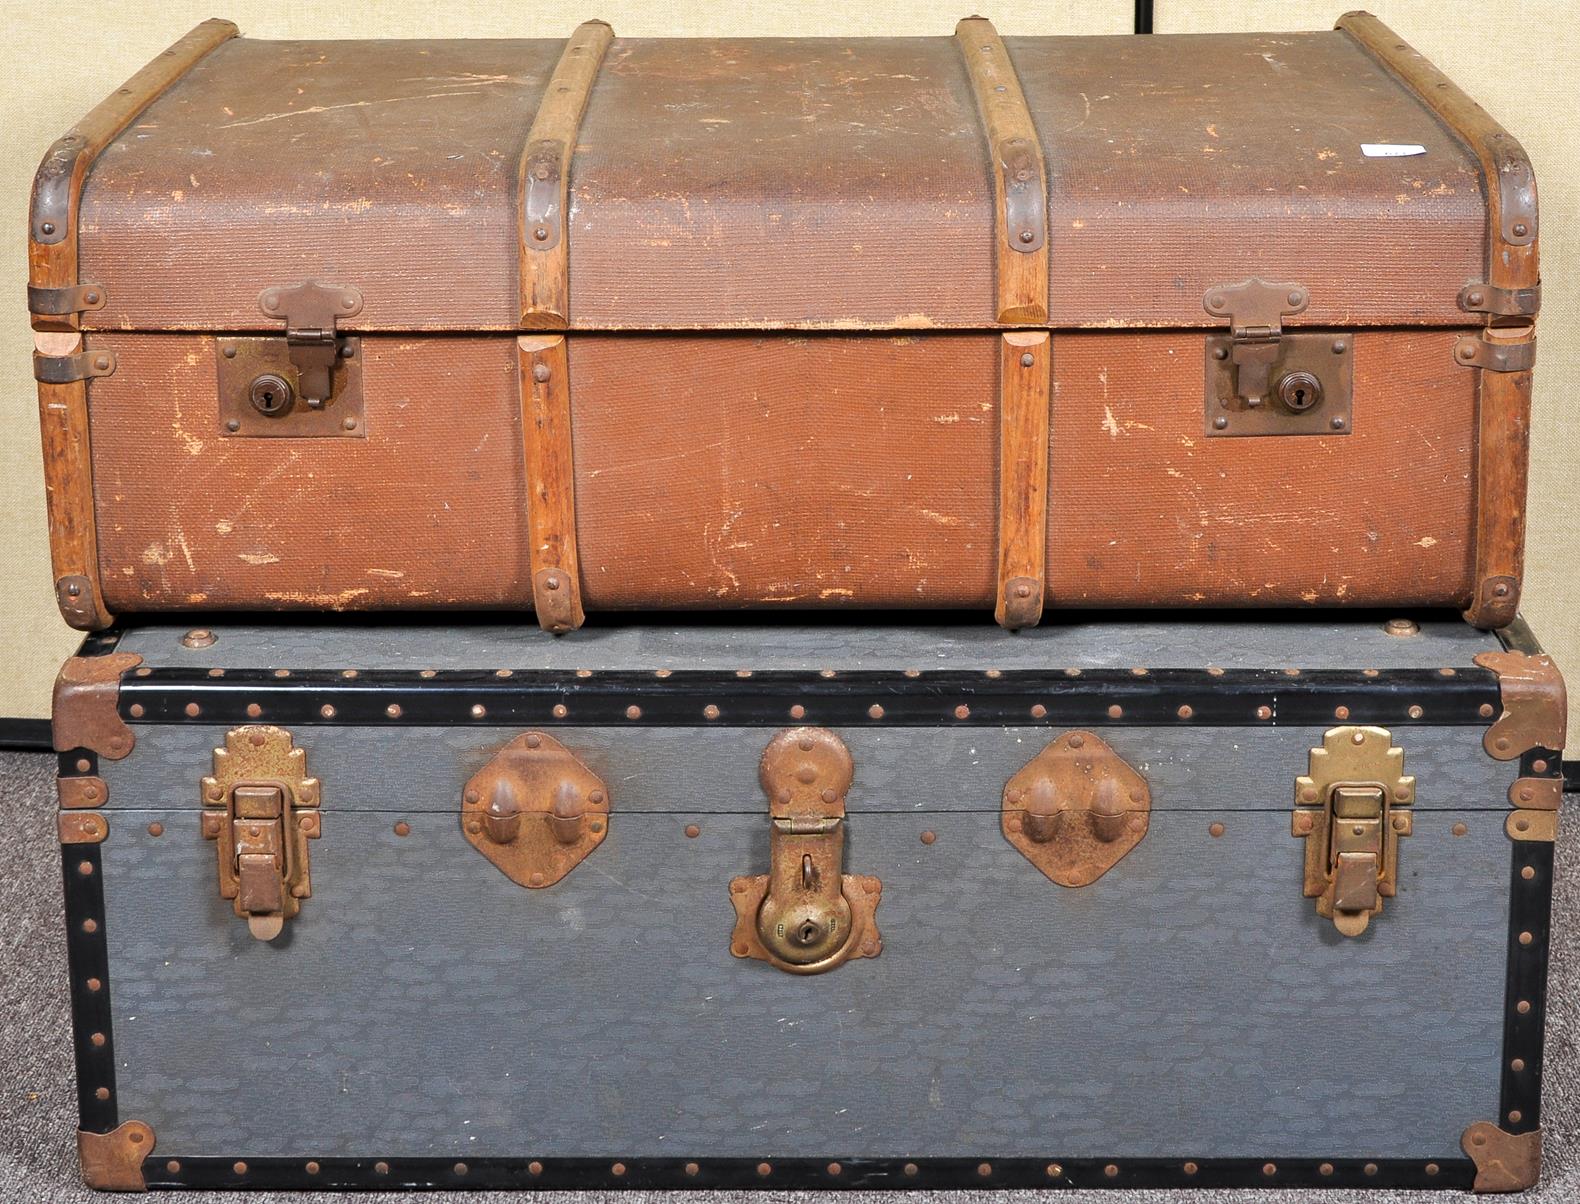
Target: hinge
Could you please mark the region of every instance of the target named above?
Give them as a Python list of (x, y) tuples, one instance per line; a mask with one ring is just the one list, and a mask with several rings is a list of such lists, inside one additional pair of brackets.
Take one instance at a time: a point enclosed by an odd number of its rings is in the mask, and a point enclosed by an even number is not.
[(1455, 342), (1454, 352), (1455, 360), (1462, 365), (1498, 372), (1517, 372), (1530, 370), (1534, 364), (1536, 341), (1533, 336), (1510, 341), (1494, 340), (1481, 334), (1460, 336)]
[(1398, 839), (1412, 833), (1415, 778), (1403, 775), (1404, 751), (1393, 745), (1390, 731), (1378, 727), (1344, 726), (1326, 731), (1322, 747), (1310, 749), (1308, 774), (1296, 780), (1292, 833), (1305, 841), (1304, 894), (1316, 899), (1317, 914), (1332, 919), (1339, 933), (1353, 938), (1366, 929), (1372, 916), (1382, 913), (1383, 899), (1394, 895), (1398, 878)]
[(769, 801), (769, 874), (732, 879), (729, 893), (737, 915), (730, 946), (733, 957), (758, 959), (789, 973), (812, 974), (828, 971), (853, 958), (877, 957), (883, 945), (874, 919), (882, 888), (878, 878), (844, 874), (845, 795), (853, 779), (854, 763), (847, 746), (830, 730), (810, 727), (786, 729), (771, 740), (762, 757), (758, 778)]
[(279, 936), (286, 920), (298, 914), (301, 900), (311, 895), (308, 840), (321, 835), (319, 782), (306, 774), (304, 750), (295, 747), (291, 733), (273, 726), (244, 726), (227, 732), (224, 747), (213, 751), (214, 774), (201, 780), (201, 835), (217, 843), (219, 896), (233, 901), (235, 914), (247, 920), (250, 933), (261, 941)]
[(35, 351), (33, 355), (33, 373), (36, 380), (46, 384), (67, 384), (110, 375), (115, 371), (117, 361), (114, 353), (102, 350), (84, 351), (62, 355), (45, 355)]
[(98, 284), (82, 284), (54, 287), (37, 286), (29, 284), (27, 290), (29, 314), (40, 317), (53, 317), (68, 316), (102, 308), (106, 302), (106, 291)]
[(1481, 313), (1503, 316), (1534, 316), (1539, 312), (1541, 297), (1541, 287), (1539, 283), (1531, 287), (1515, 289), (1501, 288), (1478, 282), (1465, 285), (1458, 295), (1458, 306), (1466, 312)]
[(310, 408), (319, 408), (331, 397), (332, 371), (341, 353), (337, 322), (361, 312), (364, 298), (357, 288), (339, 285), (323, 286), (310, 280), (296, 286), (267, 288), (260, 294), (258, 304), (265, 316), (285, 321), (289, 357), (298, 377), (294, 390)]

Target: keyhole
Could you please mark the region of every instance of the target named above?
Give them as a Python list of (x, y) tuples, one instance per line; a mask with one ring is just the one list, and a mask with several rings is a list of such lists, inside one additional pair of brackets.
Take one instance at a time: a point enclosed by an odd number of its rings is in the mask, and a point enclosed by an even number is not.
[(808, 919), (803, 921), (796, 931), (796, 937), (801, 945), (811, 945), (819, 935), (820, 929), (814, 921)]
[(1307, 372), (1294, 372), (1284, 377), (1279, 386), (1278, 395), (1286, 409), (1294, 413), (1303, 413), (1318, 404), (1322, 397), (1322, 389), (1319, 379)]
[(294, 396), (291, 386), (281, 377), (272, 373), (265, 373), (254, 379), (250, 386), (249, 395), (251, 403), (260, 413), (271, 416), (279, 414), (289, 407)]

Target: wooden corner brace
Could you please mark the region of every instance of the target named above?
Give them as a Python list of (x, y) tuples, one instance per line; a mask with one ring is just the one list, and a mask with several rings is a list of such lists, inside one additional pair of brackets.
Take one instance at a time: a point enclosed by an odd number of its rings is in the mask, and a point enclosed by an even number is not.
[(1000, 390), (999, 549), (995, 616), (999, 624), (1013, 630), (1037, 625), (1045, 605), (1052, 340), (1049, 331), (1013, 331), (1001, 335)]
[(520, 204), (518, 243), (521, 325), (527, 329), (564, 329), (568, 327), (569, 259), (568, 252), (569, 169), (580, 126), (599, 68), (614, 36), (611, 26), (601, 21), (586, 21), (572, 33), (550, 78), (532, 124), (518, 169)]
[[(78, 231), (81, 194), (94, 161), (145, 109), (179, 81), (199, 60), (239, 32), (231, 22), (211, 19), (199, 25), (138, 72), (49, 148), (34, 177), (29, 226), (29, 295), (33, 326), (39, 332), (36, 353), (48, 360), (81, 352), (81, 313), (104, 306), (104, 290), (79, 281)], [(38, 390), (50, 537), (58, 605), (67, 623), (79, 629), (101, 629), (113, 622), (103, 597), (94, 520), (87, 403), (88, 379), (39, 379)]]
[[(1361, 11), (1342, 16), (1336, 24), (1433, 112), (1475, 155), (1483, 175), (1488, 212), (1485, 280), (1466, 287), (1460, 294), (1460, 307), (1486, 316), (1482, 346), (1474, 350), (1491, 362), (1519, 363), (1531, 353), (1531, 320), (1539, 290), (1538, 215), (1536, 181), (1529, 156), (1518, 141), (1452, 81), (1378, 19)], [(1475, 626), (1488, 629), (1508, 625), (1517, 613), (1523, 564), (1531, 376), (1528, 367), (1500, 370), (1460, 359), (1479, 369), (1474, 558), (1471, 598), (1464, 617)]]
[(1048, 321), (1047, 177), (1043, 149), (1019, 80), (1005, 46), (990, 20), (973, 16), (958, 22), (955, 34), (985, 129), (993, 171), (995, 202), (996, 321), (1009, 324), (1034, 324)]
[(518, 339), (521, 398), (521, 421), (528, 495), (527, 524), (530, 569), (535, 611), (542, 629), (559, 634), (579, 628), (584, 622), (577, 551), (574, 493), (574, 470), (566, 338), (560, 335), (522, 336)]
[(106, 1134), (79, 1130), (77, 1137), (81, 1176), (85, 1184), (93, 1189), (106, 1191), (143, 1192), (147, 1190), (143, 1169), (145, 1159), (151, 1155), (156, 1143), (154, 1130), (144, 1122), (134, 1120), (123, 1123)]

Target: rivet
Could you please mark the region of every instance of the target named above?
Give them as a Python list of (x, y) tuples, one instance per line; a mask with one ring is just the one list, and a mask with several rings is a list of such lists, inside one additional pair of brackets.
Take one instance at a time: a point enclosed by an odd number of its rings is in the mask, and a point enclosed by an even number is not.
[(1031, 596), (1032, 590), (1031, 586), (1025, 583), (1020, 583), (1015, 587), (1014, 592), (1015, 596), (1019, 598), (1027, 598)]
[(165, 1165), (166, 1172), (173, 1175), (181, 1173), (181, 1163), (175, 1159), (170, 1159)]
[(543, 1167), (541, 1162), (535, 1160), (529, 1163), (528, 1168), (529, 1174), (535, 1176), (542, 1175)]
[(1527, 946), (1531, 944), (1534, 938), (1532, 933), (1528, 931), (1523, 931), (1518, 936), (1519, 944)]
[(1357, 731), (1352, 734), (1351, 739), (1352, 743), (1359, 745), (1365, 743), (1367, 734), (1363, 731)]
[(1123, 715), (1123, 709), (1118, 703), (1107, 707), (1107, 714), (1110, 719), (1120, 719)]
[(334, 718), (337, 712), (335, 707), (331, 704), (325, 704), (320, 707), (320, 714), (322, 718), (329, 719)]
[(231, 419), (226, 421), (226, 429), (233, 433), (240, 431), (240, 421), (235, 419)]
[(1484, 294), (1480, 291), (1470, 291), (1466, 298), (1467, 304), (1473, 307), (1478, 307), (1484, 303)]
[(627, 1168), (623, 1162), (614, 1162), (611, 1167), (611, 1172), (614, 1176), (619, 1177), (624, 1176)]
[(1034, 354), (1027, 352), (1020, 357), (1020, 362), (1023, 367), (1029, 367), (1033, 366), (1035, 359)]
[(538, 734), (533, 733), (527, 735), (525, 742), (528, 749), (538, 749), (541, 745), (541, 738)]
[(758, 1175), (762, 1177), (766, 1177), (771, 1174), (772, 1170), (771, 1164), (767, 1162), (758, 1163), (756, 1170)]
[(590, 802), (596, 805), (603, 803), (605, 798), (604, 792), (600, 789), (595, 789), (589, 792), (588, 798)]
[(1494, 596), (1500, 598), (1507, 597), (1511, 591), (1511, 587), (1506, 583), (1499, 583), (1491, 590)]
[(882, 719), (885, 713), (884, 708), (880, 705), (875, 703), (870, 706), (867, 711), (868, 716), (873, 719)]
[(1510, 1069), (1516, 1073), (1524, 1071), (1526, 1064), (1523, 1058), (1517, 1057), (1511, 1060)]
[(709, 704), (704, 707), (703, 713), (705, 718), (711, 720), (717, 719), (720, 714), (720, 710), (718, 706), (713, 704)]
[(385, 709), (386, 716), (393, 719), (401, 716), (403, 712), (402, 708), (399, 704), (391, 703)]
[(1199, 1167), (1197, 1163), (1193, 1161), (1187, 1161), (1182, 1168), (1184, 1173), (1190, 1177), (1198, 1173)]
[(1024, 230), (1019, 233), (1019, 241), (1024, 244), (1029, 244), (1033, 242), (1035, 237), (1034, 232), (1030, 230)]
[(689, 838), (697, 838), (700, 834), (700, 826), (696, 824), (688, 824), (684, 830), (684, 834)]
[(964, 720), (970, 716), (970, 708), (965, 704), (959, 704), (954, 709), (953, 713), (955, 718)]
[(1214, 419), (1213, 425), (1215, 429), (1222, 430), (1227, 429), (1229, 424), (1227, 418), (1221, 416)]
[(1287, 303), (1292, 306), (1297, 306), (1301, 304), (1304, 298), (1304, 293), (1298, 290), (1293, 290), (1287, 296)]
[(991, 1164), (987, 1162), (983, 1162), (977, 1165), (976, 1172), (979, 1177), (985, 1178), (991, 1176), (992, 1172)]
[(163, 834), (164, 829), (162, 824), (157, 822), (150, 823), (147, 827), (148, 834), (152, 837), (157, 838)]
[(1177, 710), (1177, 717), (1184, 720), (1191, 719), (1194, 713), (1193, 709), (1189, 704), (1179, 706)]
[(51, 235), (55, 232), (56, 228), (54, 223), (46, 221), (42, 223), (40, 228), (43, 234), (47, 235)]
[(1545, 773), (1548, 768), (1548, 762), (1544, 759), (1538, 758), (1533, 760), (1531, 768), (1535, 773), (1540, 774)]
[(545, 382), (549, 380), (551, 376), (551, 370), (548, 365), (540, 362), (534, 365), (532, 372), (533, 378), (539, 382)]
[(629, 720), (639, 719), (642, 714), (641, 707), (634, 705), (630, 705), (625, 710), (625, 717)]
[(481, 704), (473, 704), (470, 709), (470, 713), (473, 718), (483, 718), (486, 714), (486, 708)]
[(1515, 223), (1512, 228), (1514, 236), (1523, 238), (1529, 233), (1529, 227), (1524, 223)]
[(456, 1162), (452, 1168), (454, 1174), (459, 1177), (463, 1177), (468, 1174), (469, 1168), (467, 1164), (463, 1162)]
[(544, 227), (539, 226), (533, 230), (533, 236), (536, 241), (545, 241), (548, 237), (548, 230)]
[(1221, 309), (1225, 303), (1225, 298), (1221, 295), (1213, 295), (1208, 300), (1208, 305), (1213, 309)]
[(1269, 1177), (1276, 1175), (1277, 1169), (1276, 1164), (1270, 1162), (1263, 1165), (1262, 1172), (1264, 1176)]
[(142, 718), (146, 710), (141, 703), (133, 703), (129, 708), (129, 715), (133, 718)]
[(1331, 349), (1334, 354), (1342, 354), (1347, 350), (1348, 346), (1345, 340), (1337, 339), (1331, 345)]
[(699, 1165), (695, 1162), (688, 1162), (684, 1168), (685, 1174), (694, 1177), (699, 1173), (700, 1169)]
[(353, 417), (348, 417), (343, 420), (342, 425), (343, 429), (349, 431), (355, 430), (358, 424), (357, 419)]
[(1078, 749), (1084, 746), (1084, 737), (1079, 734), (1072, 734), (1068, 740), (1068, 745), (1073, 749)]
[(92, 763), (86, 758), (79, 758), (75, 765), (78, 772), (85, 773), (89, 771), (92, 767)]
[(186, 704), (184, 708), (184, 713), (189, 717), (197, 717), (200, 713), (200, 708), (196, 702)]
[(831, 789), (826, 789), (822, 791), (820, 796), (825, 803), (832, 803), (836, 800), (837, 796), (836, 792)]
[(90, 1042), (96, 1047), (102, 1047), (106, 1044), (107, 1040), (106, 1036), (101, 1032), (96, 1032), (90, 1035)]
[(1478, 714), (1483, 718), (1490, 718), (1494, 713), (1494, 709), (1491, 704), (1483, 703), (1478, 709)]
[(1435, 1163), (1427, 1163), (1424, 1169), (1425, 1173), (1430, 1177), (1434, 1177), (1440, 1172), (1440, 1167)]
[(1104, 1167), (1104, 1173), (1107, 1178), (1115, 1178), (1119, 1173), (1119, 1169), (1116, 1164), (1110, 1163)]
[(409, 835), (411, 831), (410, 824), (404, 820), (396, 822), (393, 828), (394, 833), (400, 837), (405, 837)]
[(789, 709), (789, 714), (792, 719), (799, 719), (804, 718), (806, 711), (805, 707), (800, 704), (794, 704)]
[(1214, 838), (1218, 838), (1222, 837), (1225, 831), (1224, 825), (1220, 822), (1214, 822), (1209, 825), (1209, 834)]
[(920, 1172), (917, 1164), (908, 1161), (903, 1168), (903, 1173), (909, 1177), (914, 1177)]
[(1047, 708), (1042, 704), (1036, 704), (1031, 707), (1030, 712), (1031, 716), (1036, 719), (1043, 719), (1047, 714)]
[(248, 1166), (246, 1162), (242, 1161), (238, 1161), (233, 1164), (232, 1170), (234, 1174), (239, 1176), (247, 1174), (248, 1170)]
[(246, 711), (246, 715), (250, 718), (256, 718), (262, 715), (262, 710), (261, 705), (255, 702), (247, 704)]
[(1221, 346), (1215, 346), (1212, 351), (1213, 358), (1220, 361), (1228, 359), (1229, 354), (1228, 348)]
[(1458, 349), (1458, 354), (1459, 358), (1466, 360), (1474, 359), (1476, 352), (1475, 348), (1471, 343), (1467, 342), (1462, 344)]
[(842, 1172), (842, 1165), (838, 1162), (830, 1162), (827, 1166), (827, 1173), (832, 1176), (839, 1176)]
[(1378, 1172), (1378, 1167), (1376, 1163), (1367, 1162), (1363, 1168), (1363, 1172), (1368, 1176), (1375, 1176)]
[(380, 1176), (387, 1175), (390, 1169), (388, 1163), (383, 1161), (375, 1162), (374, 1168), (374, 1172)]
[(920, 835), (920, 841), (925, 845), (932, 845), (936, 840), (936, 833), (931, 830), (924, 830)]
[(101, 980), (95, 977), (91, 977), (85, 980), (85, 986), (90, 993), (96, 993), (101, 989), (102, 985)]
[(1522, 879), (1529, 881), (1535, 877), (1535, 872), (1534, 867), (1528, 866), (1524, 866), (1521, 871)]
[(1420, 719), (1424, 714), (1424, 709), (1419, 705), (1413, 705), (1408, 708), (1408, 714), (1411, 719)]
[(1451, 828), (1451, 834), (1456, 837), (1463, 836), (1468, 832), (1467, 826), (1462, 822), (1455, 822)]
[(1528, 1014), (1531, 1010), (1532, 1004), (1526, 1000), (1519, 1000), (1516, 1006), (1516, 1010), (1520, 1015)]
[(304, 1169), (308, 1175), (313, 1175), (320, 1174), (321, 1166), (316, 1160), (306, 1162)]

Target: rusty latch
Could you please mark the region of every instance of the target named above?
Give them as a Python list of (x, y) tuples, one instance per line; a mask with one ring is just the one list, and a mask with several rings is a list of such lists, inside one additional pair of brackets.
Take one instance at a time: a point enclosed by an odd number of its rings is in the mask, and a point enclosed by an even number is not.
[(758, 775), (770, 805), (770, 873), (732, 879), (729, 889), (737, 917), (730, 947), (734, 957), (760, 959), (789, 973), (810, 974), (831, 970), (852, 958), (876, 957), (882, 949), (874, 915), (882, 892), (878, 878), (844, 874), (845, 796), (853, 778), (854, 764), (848, 749), (835, 733), (818, 727), (782, 730), (766, 747)]
[(1306, 841), (1304, 895), (1317, 899), (1317, 914), (1330, 918), (1344, 936), (1358, 936), (1382, 910), (1384, 898), (1394, 896), (1398, 877), (1398, 839), (1413, 832), (1414, 778), (1402, 774), (1404, 750), (1393, 746), (1391, 732), (1377, 727), (1345, 726), (1326, 731), (1323, 747), (1310, 750), (1308, 775), (1297, 778), (1292, 833)]
[(308, 841), (321, 835), (318, 780), (305, 775), (305, 751), (295, 747), (290, 732), (270, 726), (246, 726), (227, 732), (225, 746), (214, 751), (214, 774), (202, 780), (202, 835), (217, 842), (219, 897), (232, 900), (235, 913), (246, 920), (254, 938), (267, 941), (281, 934), (285, 921), (299, 913), (301, 900), (311, 896)]
[(285, 321), (290, 360), (299, 375), (295, 390), (310, 408), (318, 408), (331, 397), (333, 368), (341, 352), (336, 322), (360, 313), (363, 307), (362, 293), (354, 287), (334, 285), (322, 286), (310, 280), (296, 286), (267, 288), (260, 294), (258, 304), (265, 316)]
[(1306, 287), (1292, 283), (1273, 283), (1255, 277), (1233, 284), (1209, 289), (1203, 301), (1207, 312), (1230, 321), (1231, 359), (1236, 371), (1237, 395), (1250, 405), (1267, 399), (1270, 385), (1270, 371), (1278, 356), (1279, 346), (1283, 337), (1282, 317), (1302, 313), (1310, 302)]

